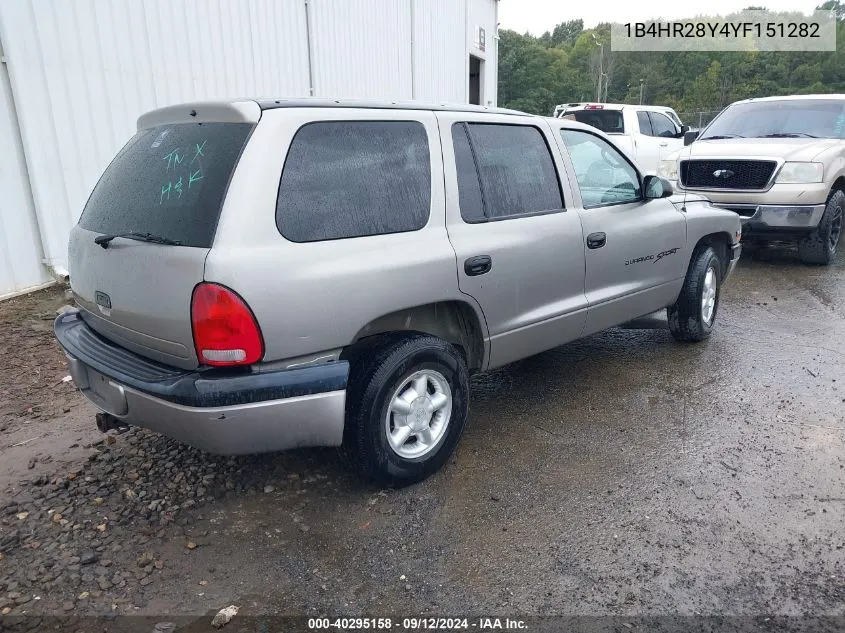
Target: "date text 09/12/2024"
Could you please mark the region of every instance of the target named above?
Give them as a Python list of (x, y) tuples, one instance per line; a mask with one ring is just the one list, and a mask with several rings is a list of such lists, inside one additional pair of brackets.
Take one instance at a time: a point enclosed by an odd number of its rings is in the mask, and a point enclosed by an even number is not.
[(525, 621), (518, 619), (491, 617), (467, 618), (409, 617), (400, 619), (386, 618), (309, 618), (307, 624), (309, 629), (314, 630), (395, 630), (402, 631), (437, 630), (527, 630)]

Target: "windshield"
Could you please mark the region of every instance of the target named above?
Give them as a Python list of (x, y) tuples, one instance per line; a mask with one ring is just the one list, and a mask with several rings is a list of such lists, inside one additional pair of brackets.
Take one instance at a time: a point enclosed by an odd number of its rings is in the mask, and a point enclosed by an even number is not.
[(729, 107), (708, 127), (701, 140), (716, 137), (739, 138), (783, 137), (822, 138), (842, 138), (845, 133), (845, 101), (829, 99), (803, 99), (797, 100), (768, 101), (741, 103)]
[(79, 222), (81, 228), (104, 234), (149, 233), (159, 238), (177, 242), (183, 245), (207, 248), (211, 246), (226, 189), (238, 158), (253, 125), (245, 123), (209, 123), (169, 124), (139, 131), (126, 145), (107, 168), (92, 193)]
[(622, 110), (601, 110), (593, 109), (591, 110), (579, 110), (569, 111), (564, 114), (562, 118), (573, 120), (589, 125), (602, 131), (609, 134), (615, 133), (619, 134), (624, 133)]

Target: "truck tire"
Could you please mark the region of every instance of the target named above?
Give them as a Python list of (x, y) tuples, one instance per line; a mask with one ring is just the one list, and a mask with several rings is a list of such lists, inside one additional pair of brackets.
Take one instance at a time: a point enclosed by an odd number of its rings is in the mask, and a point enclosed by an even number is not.
[(682, 342), (696, 342), (705, 340), (710, 336), (718, 308), (722, 275), (722, 265), (713, 248), (706, 246), (697, 249), (693, 255), (683, 287), (677, 301), (667, 309), (667, 313), (670, 332), (675, 339)]
[(344, 452), (367, 479), (386, 485), (403, 486), (421, 481), (441, 468), (453, 452), (461, 436), (467, 421), (469, 400), (469, 374), (463, 357), (453, 345), (434, 336), (418, 334), (388, 335), (351, 361), (344, 434)]
[(837, 189), (830, 195), (823, 215), (818, 227), (807, 236), (798, 242), (798, 251), (802, 261), (809, 264), (828, 265), (834, 261), (838, 243), (842, 234), (843, 216), (843, 209), (845, 209), (845, 193)]

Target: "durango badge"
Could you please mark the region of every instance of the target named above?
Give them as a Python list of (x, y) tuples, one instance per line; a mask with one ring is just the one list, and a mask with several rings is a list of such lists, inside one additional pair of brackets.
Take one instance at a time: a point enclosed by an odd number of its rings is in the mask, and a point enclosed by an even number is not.
[(648, 261), (652, 261), (654, 263), (667, 256), (677, 253), (680, 249), (680, 247), (676, 247), (661, 252), (655, 255), (648, 255), (628, 260), (624, 263), (627, 266)]

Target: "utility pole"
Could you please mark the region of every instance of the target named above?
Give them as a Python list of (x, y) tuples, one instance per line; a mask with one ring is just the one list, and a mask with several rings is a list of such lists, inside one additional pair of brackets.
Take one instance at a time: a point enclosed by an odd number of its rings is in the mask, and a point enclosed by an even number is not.
[(603, 70), (603, 44), (599, 42), (596, 37), (595, 33), (591, 33), (593, 39), (596, 45), (600, 47), (600, 57), (599, 78), (597, 92), (597, 101), (602, 103), (602, 79), (604, 75)]
[(639, 104), (642, 105), (643, 101), (643, 99), (644, 79), (640, 79), (640, 93)]

